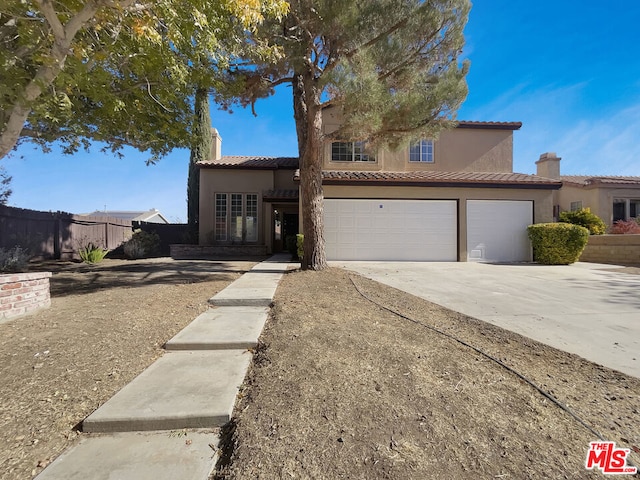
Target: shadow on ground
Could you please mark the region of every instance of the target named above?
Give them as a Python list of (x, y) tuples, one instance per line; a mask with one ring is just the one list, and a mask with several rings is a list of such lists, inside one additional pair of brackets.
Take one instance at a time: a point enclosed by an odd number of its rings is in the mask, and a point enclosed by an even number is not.
[(31, 271), (51, 271), (50, 291), (53, 298), (84, 293), (92, 293), (103, 289), (140, 287), (161, 284), (184, 284), (215, 280), (233, 281), (241, 274), (249, 270), (256, 263), (263, 259), (227, 260), (222, 261), (210, 260), (175, 260), (168, 258), (138, 260), (105, 260), (99, 264), (93, 265), (71, 262), (43, 262), (32, 266)]

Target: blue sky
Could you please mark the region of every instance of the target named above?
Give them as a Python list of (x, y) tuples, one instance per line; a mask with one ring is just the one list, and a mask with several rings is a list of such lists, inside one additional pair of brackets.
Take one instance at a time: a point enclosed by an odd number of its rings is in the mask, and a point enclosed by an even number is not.
[[(640, 175), (640, 61), (636, 53), (640, 43), (640, 4), (637, 0), (575, 1), (476, 0), (465, 32), (466, 42), (465, 54), (472, 62), (468, 77), (469, 95), (458, 114), (459, 120), (522, 121), (524, 126), (514, 134), (514, 172), (535, 173), (535, 162), (542, 152), (554, 151), (562, 158), (561, 171), (565, 174), (601, 174)], [(128, 149), (123, 160), (94, 150), (66, 157), (57, 151), (45, 154), (25, 144), (11, 158), (1, 161), (13, 177), (10, 205), (34, 209), (83, 213), (106, 208), (110, 210), (141, 210), (157, 208), (173, 222), (186, 222), (186, 182), (189, 151), (175, 151), (153, 166), (144, 166), (147, 155)], [(222, 135), (224, 155), (298, 155), (290, 89), (282, 86), (274, 97), (257, 103), (258, 118), (238, 108), (232, 115), (215, 109), (212, 113), (212, 122)]]

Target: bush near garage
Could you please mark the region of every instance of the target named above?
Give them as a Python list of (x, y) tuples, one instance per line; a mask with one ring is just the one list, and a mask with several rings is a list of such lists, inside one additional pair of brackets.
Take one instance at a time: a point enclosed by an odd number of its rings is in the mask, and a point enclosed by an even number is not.
[(302, 234), (296, 234), (296, 245), (297, 249), (296, 250), (297, 256), (299, 260), (303, 260), (302, 259), (304, 255), (304, 235)]
[(568, 223), (542, 223), (528, 226), (528, 235), (533, 247), (534, 259), (537, 263), (549, 265), (566, 265), (577, 262), (588, 241), (589, 231), (587, 228), (581, 226)]
[(606, 233), (606, 225), (602, 219), (590, 211), (589, 207), (574, 211), (561, 212), (559, 218), (560, 222), (583, 226), (588, 229), (591, 235), (601, 235)]

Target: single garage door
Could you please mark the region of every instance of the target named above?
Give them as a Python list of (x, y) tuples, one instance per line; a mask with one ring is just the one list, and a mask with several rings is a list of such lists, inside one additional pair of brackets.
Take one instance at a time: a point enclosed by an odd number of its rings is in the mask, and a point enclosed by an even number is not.
[(451, 200), (324, 199), (324, 231), (327, 259), (332, 260), (426, 261), (457, 261), (457, 201)]
[(520, 262), (531, 261), (532, 256), (530, 243), (527, 234), (527, 226), (533, 223), (533, 201), (477, 200), (467, 200), (467, 247), (468, 261)]

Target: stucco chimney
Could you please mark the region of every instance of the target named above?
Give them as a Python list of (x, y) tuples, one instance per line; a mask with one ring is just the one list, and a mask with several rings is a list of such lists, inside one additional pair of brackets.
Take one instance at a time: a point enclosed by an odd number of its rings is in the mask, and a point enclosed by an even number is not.
[(537, 168), (537, 175), (542, 177), (559, 180), (560, 178), (560, 162), (561, 158), (557, 156), (555, 152), (548, 152), (540, 155), (540, 159), (536, 162)]
[(215, 128), (211, 128), (212, 143), (211, 150), (211, 160), (217, 160), (221, 158), (221, 146), (222, 140), (218, 132)]

